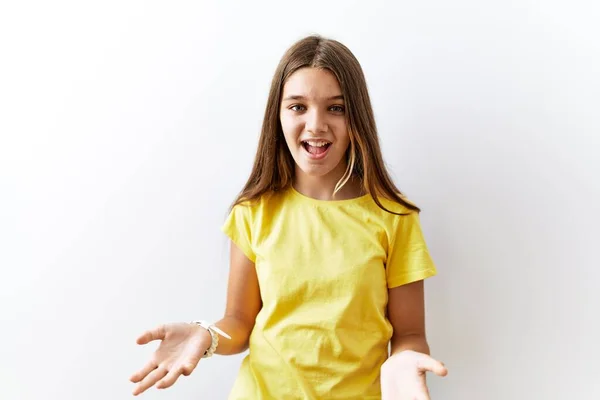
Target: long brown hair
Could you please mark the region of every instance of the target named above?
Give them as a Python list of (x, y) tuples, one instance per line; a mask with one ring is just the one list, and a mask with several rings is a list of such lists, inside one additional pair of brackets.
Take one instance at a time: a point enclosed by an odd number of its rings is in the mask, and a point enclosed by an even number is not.
[(379, 196), (395, 201), (413, 210), (420, 211), (419, 208), (403, 199), (402, 194), (394, 184), (385, 166), (380, 147), (375, 120), (364, 74), (358, 61), (349, 49), (338, 41), (314, 35), (298, 41), (289, 48), (282, 58), (274, 74), (268, 98), (260, 137), (252, 171), (245, 185), (231, 207), (243, 202), (255, 200), (266, 194), (280, 191), (291, 187), (295, 171), (295, 163), (285, 141), (279, 117), (280, 107), (284, 83), (297, 70), (304, 67), (322, 68), (331, 71), (339, 82), (344, 98), (346, 110), (346, 122), (348, 129), (350, 144), (347, 154), (348, 162), (347, 170), (336, 186), (334, 194), (352, 177), (360, 180), (365, 191), (370, 194), (379, 207), (389, 212), (394, 213), (383, 206), (379, 200)]

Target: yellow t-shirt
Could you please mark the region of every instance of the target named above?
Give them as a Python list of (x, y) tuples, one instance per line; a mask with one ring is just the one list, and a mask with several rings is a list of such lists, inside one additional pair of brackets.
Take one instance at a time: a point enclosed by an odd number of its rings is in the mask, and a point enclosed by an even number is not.
[(386, 315), (388, 289), (435, 275), (436, 271), (423, 237), (417, 213), (395, 202), (381, 198), (382, 204), (390, 210), (409, 214), (397, 216), (378, 207), (370, 195), (348, 200), (325, 201), (309, 198), (292, 189), (268, 196), (254, 203), (234, 207), (222, 229), (255, 264), (263, 304), (249, 340), (249, 353), (244, 359), (229, 399), (362, 399), (380, 399), (380, 367), (388, 356), (388, 345), (393, 329)]

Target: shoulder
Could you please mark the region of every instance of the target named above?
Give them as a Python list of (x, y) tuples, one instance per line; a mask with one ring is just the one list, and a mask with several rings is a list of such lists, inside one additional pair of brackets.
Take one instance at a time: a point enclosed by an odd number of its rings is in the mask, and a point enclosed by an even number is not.
[[(415, 232), (420, 231), (420, 213), (418, 209), (414, 209), (394, 199), (390, 199), (386, 197), (379, 197), (378, 200), (385, 209), (376, 204), (374, 199), (371, 199), (371, 203), (369, 207), (370, 213), (369, 220), (376, 222), (385, 232), (385, 236), (390, 244), (399, 238), (411, 236)], [(416, 204), (403, 196), (400, 198), (410, 205), (416, 206)]]
[(231, 215), (236, 215), (254, 219), (259, 219), (267, 215), (275, 209), (279, 207), (284, 201), (282, 194), (277, 192), (270, 192), (262, 195), (257, 198), (249, 200), (245, 200), (243, 199), (233, 206), (230, 211)]

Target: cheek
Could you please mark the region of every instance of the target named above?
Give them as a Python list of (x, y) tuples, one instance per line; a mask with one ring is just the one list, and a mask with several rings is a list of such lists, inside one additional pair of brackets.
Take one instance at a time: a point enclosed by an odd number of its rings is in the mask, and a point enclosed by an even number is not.
[(289, 150), (294, 151), (296, 141), (292, 135), (291, 135), (288, 130), (287, 132), (284, 127), (284, 135), (285, 141), (287, 145), (288, 149), (291, 149)]
[(342, 123), (337, 129), (336, 140), (337, 138), (338, 143), (342, 144), (342, 147), (348, 147), (350, 143), (350, 140), (348, 131), (347, 131), (345, 123)]
[(301, 132), (301, 128), (298, 122), (288, 118), (281, 118), (280, 121), (285, 138), (288, 144), (296, 144), (296, 143)]

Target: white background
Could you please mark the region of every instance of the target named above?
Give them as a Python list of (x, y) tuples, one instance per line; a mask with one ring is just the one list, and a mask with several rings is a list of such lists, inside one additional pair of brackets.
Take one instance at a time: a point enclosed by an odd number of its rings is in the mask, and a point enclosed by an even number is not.
[[(400, 188), (422, 208), (422, 224), (440, 274), (427, 282), (428, 333), (433, 354), (447, 364), (450, 372), (446, 378), (429, 377), (433, 400), (600, 399), (598, 260), (600, 213), (600, 121), (600, 7), (593, 1), (476, 1), (370, 2), (204, 2), (110, 1), (2, 2), (0, 9), (0, 399), (129, 399), (133, 386), (127, 378), (145, 363), (156, 345), (136, 346), (136, 335), (162, 322), (220, 318), (224, 306), (228, 268), (227, 240), (219, 231), (228, 207), (250, 172), (271, 76), (285, 48), (306, 34), (319, 33), (342, 41), (357, 55), (366, 73), (386, 159)], [(166, 391), (151, 390), (141, 396), (146, 399), (225, 399), (242, 356), (204, 360), (195, 372)]]

